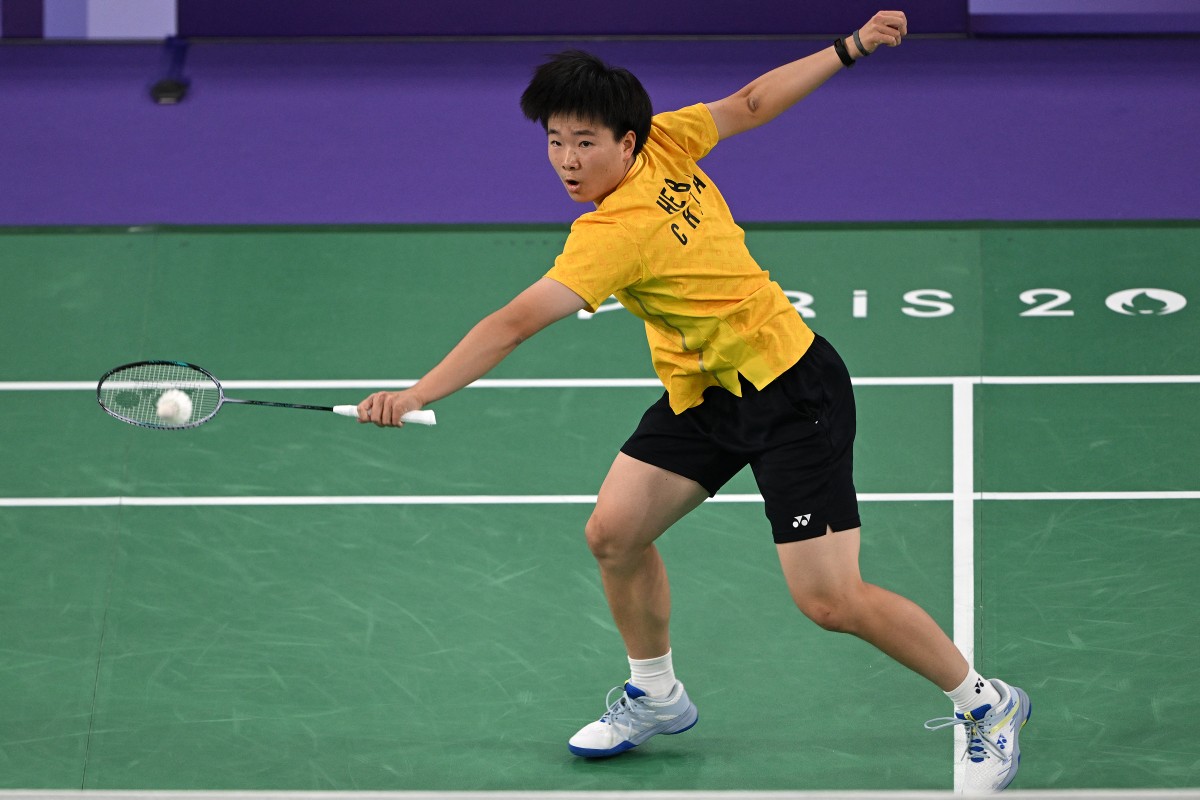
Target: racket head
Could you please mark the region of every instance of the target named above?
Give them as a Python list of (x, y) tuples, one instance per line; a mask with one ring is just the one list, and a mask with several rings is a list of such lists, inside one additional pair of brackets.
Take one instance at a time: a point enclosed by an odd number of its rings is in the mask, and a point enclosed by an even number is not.
[[(224, 400), (222, 387), (215, 377), (202, 367), (184, 362), (165, 360), (146, 360), (118, 366), (105, 373), (97, 383), (97, 401), (104, 411), (115, 418), (127, 423), (150, 429), (171, 430), (194, 428), (208, 421), (216, 414)], [(183, 418), (163, 418), (158, 415), (159, 398), (169, 390), (177, 390), (186, 394), (191, 405), (190, 412)]]

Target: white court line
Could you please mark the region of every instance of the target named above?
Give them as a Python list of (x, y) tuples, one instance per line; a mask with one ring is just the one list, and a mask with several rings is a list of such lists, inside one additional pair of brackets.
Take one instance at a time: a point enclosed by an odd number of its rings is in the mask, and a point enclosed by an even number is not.
[[(952, 792), (923, 790), (863, 791), (839, 790), (826, 791), (678, 790), (656, 791), (540, 791), (400, 791), (152, 790), (0, 790), (0, 798), (7, 800), (365, 800), (676, 800), (922, 800), (955, 796)], [(1062, 790), (1010, 790), (1004, 795), (1019, 800), (1067, 800), (1089, 798), (1100, 800), (1200, 800), (1200, 789), (1153, 789), (1097, 790), (1066, 789)]]
[[(952, 524), (952, 639), (969, 665), (975, 665), (975, 557), (974, 384), (967, 379), (952, 384), (952, 473), (953, 477)], [(953, 761), (953, 784), (955, 792), (961, 792), (965, 783), (966, 761), (956, 756), (966, 751), (967, 743), (965, 728), (955, 725), (952, 745)]]
[[(71, 507), (179, 507), (232, 506), (445, 505), (532, 505), (595, 504), (596, 494), (574, 495), (424, 495), (342, 496), (160, 496), (26, 497), (0, 497), (0, 507), (54, 508)], [(976, 501), (1101, 501), (1200, 500), (1200, 491), (1132, 491), (1128, 492), (986, 492), (969, 495)], [(859, 493), (859, 502), (951, 502), (961, 506), (966, 495), (932, 492), (928, 493)], [(762, 503), (762, 496), (757, 494), (727, 494), (710, 498), (705, 502), (721, 504)], [(965, 519), (960, 524), (959, 535), (965, 536)]]
[(974, 580), (975, 491), (974, 458), (974, 396), (972, 383), (960, 382), (953, 385), (952, 409), (952, 465), (953, 483), (952, 502), (953, 536), (952, 560), (954, 579), (953, 605), (954, 611), (953, 640), (969, 663), (974, 663), (974, 615), (975, 603)]
[(984, 384), (1005, 385), (1076, 385), (1099, 384), (1185, 384), (1200, 383), (1200, 375), (1127, 375), (1123, 376), (982, 376), (976, 382)]
[[(1200, 375), (1111, 375), (1107, 376), (946, 376), (924, 377), (855, 377), (852, 383), (857, 386), (915, 386), (956, 385), (963, 383), (997, 385), (1077, 385), (1100, 384), (1187, 384), (1200, 383)], [(222, 381), (222, 386), (230, 390), (384, 390), (408, 388), (416, 383), (413, 379), (386, 379), (376, 380), (354, 379), (350, 380), (238, 380)], [(554, 378), (550, 379), (480, 379), (466, 388), (661, 388), (662, 384), (655, 378), (582, 379), (577, 378)], [(0, 391), (96, 391), (96, 381), (0, 381)]]
[(1200, 491), (1082, 491), (1080, 492), (987, 492), (977, 493), (976, 499), (983, 501), (1027, 501), (1050, 500), (1064, 501), (1131, 500), (1200, 500)]
[[(374, 496), (171, 496), (29, 497), (0, 498), (0, 507), (189, 507), (212, 506), (321, 506), (356, 505), (523, 505), (596, 504), (596, 494), (576, 495), (396, 495)], [(953, 498), (950, 493), (885, 493), (869, 494), (865, 493), (858, 496), (861, 502), (917, 502), (924, 501), (947, 502)], [(727, 494), (708, 499), (708, 503), (762, 503), (760, 494)]]

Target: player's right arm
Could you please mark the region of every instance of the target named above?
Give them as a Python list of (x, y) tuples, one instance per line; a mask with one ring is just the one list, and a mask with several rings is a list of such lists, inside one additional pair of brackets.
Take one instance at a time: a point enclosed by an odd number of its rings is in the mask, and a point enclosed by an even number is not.
[(401, 416), (451, 394), (486, 374), (506, 357), (522, 342), (554, 322), (589, 307), (581, 297), (563, 284), (548, 278), (541, 278), (502, 308), (487, 316), (471, 329), (443, 360), (409, 389), (395, 392), (378, 392), (369, 396), (358, 405), (360, 422), (368, 422), (381, 426), (399, 426)]

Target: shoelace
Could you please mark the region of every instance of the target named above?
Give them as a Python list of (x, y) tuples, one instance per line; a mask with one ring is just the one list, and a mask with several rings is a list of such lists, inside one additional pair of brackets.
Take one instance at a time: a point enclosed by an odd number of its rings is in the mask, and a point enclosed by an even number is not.
[[(606, 696), (607, 711), (600, 717), (600, 722), (607, 722), (619, 731), (631, 735), (634, 730), (634, 724), (630, 721), (623, 721), (622, 717), (631, 716), (635, 713), (626, 698), (624, 685), (611, 688)], [(615, 701), (610, 702), (613, 692), (620, 692), (621, 696)]]
[(984, 757), (980, 753), (986, 752), (1006, 763), (1011, 758), (979, 729), (979, 722), (969, 717), (962, 717), (955, 716), (932, 719), (924, 723), (924, 727), (931, 731), (938, 730), (962, 724), (966, 729), (967, 745), (962, 757), (963, 760), (982, 761)]

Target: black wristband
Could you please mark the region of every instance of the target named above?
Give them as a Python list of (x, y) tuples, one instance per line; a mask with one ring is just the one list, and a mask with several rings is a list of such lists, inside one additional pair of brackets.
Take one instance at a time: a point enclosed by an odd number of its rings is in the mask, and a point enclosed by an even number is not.
[(859, 35), (859, 30), (856, 29), (853, 34), (853, 40), (862, 57), (866, 57), (870, 55), (863, 45)]
[(842, 38), (834, 39), (833, 45), (836, 53), (844, 66), (848, 67), (852, 67), (856, 61), (850, 55)]

